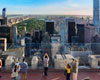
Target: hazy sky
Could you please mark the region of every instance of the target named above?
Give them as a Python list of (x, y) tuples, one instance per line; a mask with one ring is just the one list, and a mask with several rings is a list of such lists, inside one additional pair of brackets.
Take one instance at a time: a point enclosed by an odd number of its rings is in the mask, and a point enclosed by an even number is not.
[(0, 11), (1, 9), (0, 13), (1, 15), (2, 8), (5, 8), (3, 7), (7, 8), (7, 13), (10, 14), (59, 14), (74, 15), (92, 15), (93, 13), (93, 0), (0, 0)]

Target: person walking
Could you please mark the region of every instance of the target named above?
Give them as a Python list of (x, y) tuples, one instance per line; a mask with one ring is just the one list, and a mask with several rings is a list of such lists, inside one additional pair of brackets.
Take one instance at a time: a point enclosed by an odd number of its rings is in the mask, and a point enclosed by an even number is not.
[(13, 69), (12, 68), (12, 72), (11, 76), (12, 80), (20, 80), (19, 75), (20, 74), (18, 74), (20, 70), (20, 66), (17, 64), (16, 63)]
[(78, 74), (78, 63), (77, 59), (72, 59), (72, 70), (73, 76), (73, 80), (77, 80)]
[(46, 52), (43, 58), (44, 71), (43, 75), (44, 73), (44, 76), (47, 76), (47, 74), (49, 63), (49, 57), (47, 53)]
[[(70, 80), (71, 70), (71, 65), (66, 63), (68, 62), (67, 61), (63, 64), (65, 65), (65, 69), (64, 75), (66, 76), (66, 80)], [(67, 67), (66, 65), (67, 64)]]
[[(1, 74), (2, 65), (2, 61), (0, 57), (0, 72)], [(2, 77), (0, 74), (0, 79)]]
[(20, 69), (21, 75), (21, 80), (27, 80), (27, 73), (28, 65), (26, 61), (25, 62), (25, 58), (24, 58), (22, 63), (20, 63), (21, 71)]

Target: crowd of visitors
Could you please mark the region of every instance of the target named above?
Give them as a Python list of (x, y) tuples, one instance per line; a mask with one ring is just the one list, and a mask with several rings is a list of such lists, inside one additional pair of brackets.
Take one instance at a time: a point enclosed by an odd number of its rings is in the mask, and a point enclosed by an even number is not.
[[(12, 69), (12, 73), (11, 76), (12, 80), (27, 80), (27, 73), (28, 65), (25, 59), (26, 58), (23, 58), (23, 62), (20, 63), (16, 62)], [(19, 75), (19, 71), (20, 73), (22, 75)]]
[[(16, 62), (13, 66), (12, 68), (11, 79), (14, 80), (28, 80), (27, 77), (27, 75), (28, 63), (27, 63), (25, 58), (22, 59), (24, 60), (20, 63)], [(66, 78), (66, 80), (71, 80), (71, 76), (72, 78), (72, 80), (77, 80), (78, 74), (78, 60), (73, 58), (71, 62), (72, 63), (68, 63), (68, 61), (65, 61), (64, 63), (65, 69), (64, 74)], [(47, 71), (48, 73), (49, 63), (49, 58), (48, 53), (45, 53), (43, 57), (43, 68), (44, 66), (43, 76), (48, 76)], [(0, 58), (0, 71), (1, 73), (2, 65), (2, 61)], [(0, 74), (0, 79), (2, 77)]]

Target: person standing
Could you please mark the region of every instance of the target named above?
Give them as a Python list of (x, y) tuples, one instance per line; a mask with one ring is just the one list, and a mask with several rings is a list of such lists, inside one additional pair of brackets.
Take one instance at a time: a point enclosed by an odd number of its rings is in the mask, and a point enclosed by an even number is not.
[[(1, 74), (2, 65), (2, 61), (0, 57), (0, 72)], [(0, 74), (0, 79), (2, 77)]]
[(13, 67), (11, 76), (12, 80), (21, 80), (19, 78), (19, 74), (18, 74), (20, 70), (20, 66), (17, 64), (16, 63), (14, 67)]
[(73, 80), (77, 80), (78, 74), (78, 63), (77, 59), (72, 59), (72, 70), (73, 76)]
[(21, 80), (27, 80), (27, 73), (28, 65), (26, 61), (25, 62), (25, 58), (24, 58), (22, 63), (20, 63), (21, 71), (20, 69), (21, 75)]
[(43, 58), (44, 71), (44, 75), (47, 76), (47, 74), (49, 63), (49, 57), (47, 53), (46, 52)]
[(66, 73), (66, 80), (70, 80), (71, 70), (71, 65), (69, 64), (68, 63), (66, 67), (65, 65)]

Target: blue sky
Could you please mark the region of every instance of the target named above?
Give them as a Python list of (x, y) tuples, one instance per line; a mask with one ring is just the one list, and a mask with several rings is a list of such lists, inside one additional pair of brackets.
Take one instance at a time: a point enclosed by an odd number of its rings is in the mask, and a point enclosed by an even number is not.
[(7, 13), (10, 14), (59, 14), (74, 15), (92, 15), (93, 10), (92, 6), (93, 8), (93, 0), (0, 0), (0, 10), (3, 10), (1, 9), (5, 7), (6, 9), (7, 7)]

